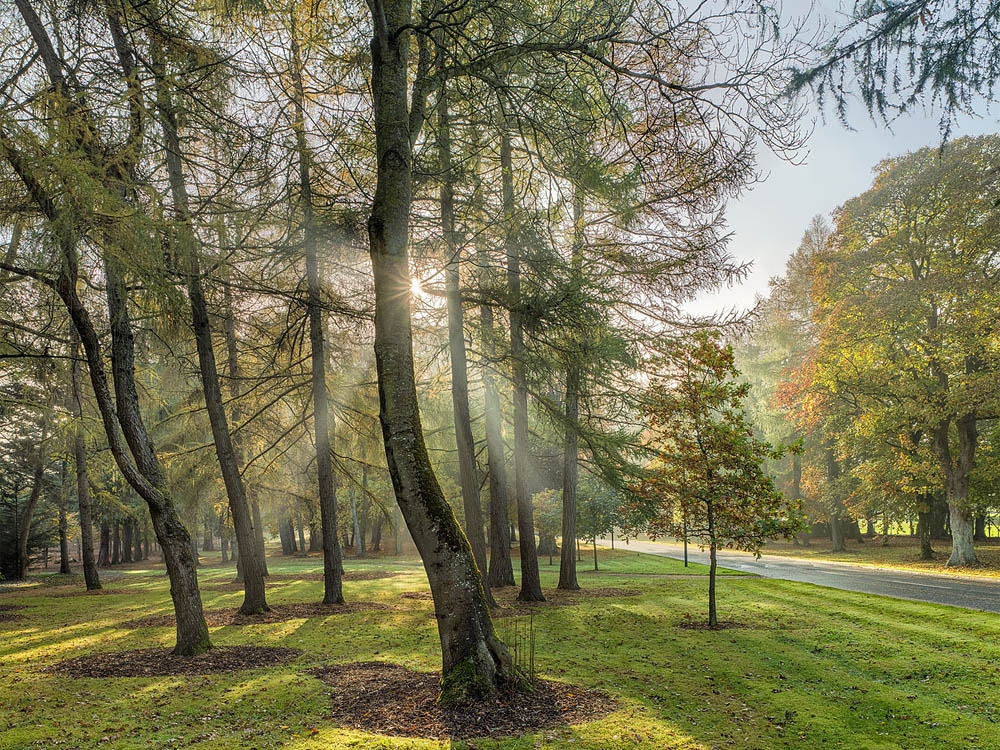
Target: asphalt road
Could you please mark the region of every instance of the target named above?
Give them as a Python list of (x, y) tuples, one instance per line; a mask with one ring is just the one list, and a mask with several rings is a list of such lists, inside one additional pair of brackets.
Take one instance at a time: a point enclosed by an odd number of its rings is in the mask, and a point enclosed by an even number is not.
[[(819, 561), (769, 555), (756, 559), (750, 554), (728, 550), (719, 550), (718, 566), (765, 577), (814, 584), (833, 588), (910, 600), (930, 602), (969, 609), (1000, 613), (1000, 580), (914, 572), (829, 561)], [(616, 539), (616, 547), (679, 559), (683, 559), (683, 547), (678, 544), (633, 540), (626, 544)], [(689, 546), (689, 560), (707, 565), (709, 561), (708, 551), (702, 552), (695, 546)], [(606, 539), (598, 543), (609, 544)]]

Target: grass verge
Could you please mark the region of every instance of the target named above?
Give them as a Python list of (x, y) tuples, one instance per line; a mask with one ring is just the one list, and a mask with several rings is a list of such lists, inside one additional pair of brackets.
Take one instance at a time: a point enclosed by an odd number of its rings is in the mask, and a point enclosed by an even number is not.
[[(386, 660), (414, 670), (439, 669), (438, 643), (430, 601), (400, 595), (428, 590), (420, 563), (412, 560), (347, 561), (346, 570), (394, 570), (397, 576), (345, 582), (347, 599), (388, 605), (378, 609), (241, 627), (228, 625), (211, 629), (214, 644), (299, 648), (303, 654), (287, 665), (242, 672), (199, 676), (100, 679), (64, 677), (45, 671), (52, 663), (90, 653), (172, 645), (172, 627), (120, 628), (120, 623), (170, 612), (167, 581), (161, 571), (130, 571), (108, 583), (106, 593), (83, 594), (79, 585), (23, 586), (0, 595), (0, 605), (20, 605), (0, 625), (0, 748), (258, 748), (562, 748), (836, 748), (1000, 747), (1000, 712), (995, 699), (1000, 683), (1000, 620), (994, 615), (744, 576), (719, 578), (720, 616), (741, 626), (716, 632), (681, 627), (705, 617), (707, 582), (700, 568), (637, 553), (601, 551), (602, 572), (583, 574), (592, 560), (580, 562), (582, 586), (629, 589), (632, 596), (580, 597), (576, 605), (540, 608), (534, 618), (537, 670), (546, 678), (599, 689), (618, 697), (620, 708), (605, 719), (516, 738), (478, 740), (468, 744), (378, 736), (338, 726), (329, 719), (332, 690), (307, 672), (327, 664)], [(269, 559), (271, 572), (286, 575), (269, 586), (269, 599), (274, 604), (319, 601), (323, 583), (293, 576), (320, 572), (320, 560)], [(201, 570), (206, 608), (237, 607), (241, 594), (208, 586), (231, 580), (232, 569), (207, 566)], [(557, 569), (542, 560), (543, 588), (555, 586)]]

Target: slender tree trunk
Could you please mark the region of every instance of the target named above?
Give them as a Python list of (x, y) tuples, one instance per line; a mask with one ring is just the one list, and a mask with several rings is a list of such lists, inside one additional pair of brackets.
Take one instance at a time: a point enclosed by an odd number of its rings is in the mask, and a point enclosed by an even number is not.
[(337, 506), (336, 487), (331, 460), (332, 430), (326, 386), (326, 360), (323, 321), (323, 305), (313, 213), (313, 204), (311, 188), (311, 155), (305, 136), (304, 90), (297, 34), (292, 20), (291, 48), (294, 70), (293, 74), (295, 118), (294, 126), (298, 157), (300, 198), (303, 221), (302, 225), (307, 275), (308, 294), (307, 303), (310, 332), (312, 391), (321, 525), (323, 533), (324, 579), (324, 604), (338, 604), (344, 602), (342, 587), (342, 552), (337, 535)]
[(128, 563), (132, 562), (132, 545), (133, 523), (132, 519), (126, 518), (121, 525), (122, 529), (120, 554), (119, 561), (123, 563)]
[[(566, 372), (564, 447), (562, 487), (562, 548), (558, 588), (565, 590), (579, 590), (573, 551), (576, 541), (578, 466), (579, 404), (581, 369), (579, 358), (583, 355), (582, 344), (587, 332), (577, 330), (575, 338), (580, 349), (568, 351), (569, 359)], [(573, 208), (574, 236), (571, 265), (571, 277), (572, 292), (577, 295), (580, 289), (585, 236), (584, 227), (585, 211), (583, 191), (577, 186), (574, 193)], [(595, 570), (597, 569), (596, 540), (595, 536)]]
[[(442, 231), (445, 243), (446, 263), (446, 300), (451, 373), (451, 390), (461, 486), (465, 516), (465, 528), (479, 571), (487, 571), (486, 547), (479, 490), (480, 485), (476, 463), (468, 393), (468, 377), (464, 327), (464, 315), (461, 288), (461, 242), (455, 229), (454, 204), (454, 175), (452, 169), (450, 131), (446, 80), (442, 82), (438, 97), (438, 144), (441, 176), (440, 198)], [(484, 590), (489, 605), (495, 606), (488, 582), (484, 579)]]
[(19, 568), (17, 577), (21, 580), (26, 578), (30, 562), (28, 545), (33, 517), (42, 493), (46, 459), (46, 443), (48, 439), (49, 409), (46, 409), (41, 428), (41, 436), (33, 463), (31, 492), (22, 512), (17, 537)]
[(300, 557), (305, 557), (308, 555), (306, 546), (303, 520), (300, 507), (296, 507), (296, 524), (298, 536), (299, 554)]
[(198, 243), (192, 227), (188, 195), (183, 170), (176, 114), (161, 61), (153, 57), (153, 69), (157, 76), (157, 108), (164, 141), (168, 180), (177, 224), (177, 244), (180, 257), (186, 262), (187, 289), (198, 356), (202, 386), (217, 456), (227, 493), (236, 537), (241, 550), (240, 567), (244, 584), (244, 600), (240, 610), (243, 615), (269, 611), (266, 600), (262, 561), (258, 554), (252, 519), (236, 453), (234, 449), (222, 398), (206, 301), (202, 286)]
[(355, 557), (359, 558), (363, 558), (365, 554), (364, 538), (361, 531), (355, 491), (354, 492), (353, 486), (349, 494), (351, 505), (352, 520), (354, 536)]
[(504, 219), (507, 224), (506, 230), (507, 274), (510, 312), (511, 366), (513, 386), (515, 491), (520, 546), (521, 588), (517, 599), (523, 601), (544, 601), (540, 583), (531, 500), (528, 488), (528, 420), (526, 371), (521, 292), (521, 278), (518, 235), (515, 229), (512, 153), (511, 138), (505, 126), (501, 138), (501, 158)]
[(844, 532), (842, 520), (842, 505), (836, 484), (840, 476), (840, 468), (832, 446), (828, 445), (825, 449), (827, 468), (827, 481), (829, 488), (830, 497), (828, 498), (831, 541), (832, 546), (831, 551), (835, 553), (841, 553), (845, 551)]
[(488, 579), (490, 587), (516, 586), (510, 552), (511, 541), (510, 529), (508, 482), (502, 432), (502, 415), (499, 395), (493, 369), (496, 358), (496, 334), (493, 309), (484, 294), (489, 285), (489, 257), (485, 250), (481, 249), (478, 254), (479, 266), (479, 291), (481, 299), (480, 316), (483, 357), (482, 375), (484, 392), (485, 422), (489, 479), (489, 539), (490, 553)]
[(717, 540), (715, 530), (714, 505), (710, 500), (707, 504), (707, 516), (710, 544), (709, 596), (709, 617), (708, 624), (710, 628), (716, 628), (718, 625), (716, 591), (717, 555)]
[(71, 574), (70, 553), (68, 537), (68, 524), (67, 509), (68, 501), (67, 462), (65, 458), (61, 462), (61, 476), (58, 515), (58, 525), (60, 552), (60, 574)]
[[(413, 111), (407, 104), (410, 34), (405, 29), (411, 21), (409, 0), (387, 0), (373, 4), (372, 78), (377, 160), (377, 184), (368, 225), (375, 292), (375, 348), (382, 430), (389, 471), (399, 507), (419, 551), (431, 587), (442, 650), (442, 703), (492, 696), (499, 683), (513, 676), (510, 655), (494, 633), (482, 581), (470, 546), (442, 492), (429, 462), (420, 421), (414, 373), (409, 296), (408, 227), (411, 202), (411, 132), (415, 138), (417, 127), (409, 122), (420, 120), (423, 103), (417, 90)], [(429, 67), (427, 40), (422, 40), (420, 66)]]
[(70, 354), (72, 362), (71, 371), (71, 401), (70, 408), (76, 421), (73, 427), (73, 451), (76, 477), (77, 501), (80, 522), (83, 571), (87, 590), (98, 590), (102, 588), (95, 560), (87, 452), (81, 423), (83, 415), (82, 398), (82, 390), (79, 355), (79, 335), (71, 322), (71, 337)]
[[(224, 318), (223, 325), (227, 354), (227, 367), (229, 378), (229, 395), (233, 405), (231, 411), (233, 423), (238, 426), (243, 420), (240, 399), (242, 392), (242, 371), (239, 363), (238, 344), (235, 327), (235, 315), (232, 294), (232, 285), (226, 269), (223, 290)], [(259, 503), (252, 487), (247, 487), (246, 492), (249, 501), (257, 556), (264, 577), (268, 575), (262, 523)], [(243, 466), (245, 461), (241, 438), (233, 436), (238, 465)], [(220, 236), (220, 244), (224, 245), (224, 236)]]

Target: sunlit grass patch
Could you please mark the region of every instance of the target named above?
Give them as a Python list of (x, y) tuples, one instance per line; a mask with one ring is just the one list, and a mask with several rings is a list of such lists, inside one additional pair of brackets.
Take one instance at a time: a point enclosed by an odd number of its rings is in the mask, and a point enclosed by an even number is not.
[[(700, 569), (670, 560), (623, 551), (599, 550), (600, 573), (583, 574), (592, 561), (585, 552), (579, 573), (582, 587), (629, 590), (630, 596), (579, 596), (572, 605), (539, 609), (534, 615), (537, 672), (544, 678), (606, 691), (620, 700), (620, 708), (602, 720), (510, 738), (473, 742), (477, 748), (753, 748), (850, 747), (855, 748), (1000, 747), (1000, 620), (994, 615), (746, 576), (719, 578), (720, 617), (744, 627), (718, 632), (684, 629), (681, 623), (706, 617), (707, 580)], [(120, 622), (171, 611), (167, 578), (159, 571), (130, 571), (113, 584), (123, 588), (103, 595), (65, 595), (66, 586), (35, 586), (1, 595), (0, 602), (23, 605), (21, 620), (0, 623), (0, 747), (229, 748), (448, 748), (447, 742), (382, 737), (337, 726), (330, 719), (330, 690), (307, 671), (316, 667), (361, 661), (388, 661), (423, 673), (440, 669), (440, 644), (430, 602), (400, 595), (428, 591), (420, 561), (383, 559), (345, 562), (347, 570), (393, 570), (395, 577), (344, 582), (347, 600), (381, 602), (393, 608), (211, 629), (214, 644), (297, 648), (303, 653), (288, 665), (206, 676), (157, 678), (70, 678), (43, 671), (53, 663), (84, 654), (172, 646), (172, 627), (122, 630)], [(276, 605), (320, 601), (323, 583), (318, 580), (286, 580), (268, 588), (269, 600)], [(321, 559), (268, 559), (274, 573), (321, 572)], [(239, 607), (241, 593), (204, 591), (206, 607)], [(198, 573), (202, 581), (232, 581), (234, 569), (208, 565)], [(543, 588), (554, 589), (558, 566), (541, 559)]]

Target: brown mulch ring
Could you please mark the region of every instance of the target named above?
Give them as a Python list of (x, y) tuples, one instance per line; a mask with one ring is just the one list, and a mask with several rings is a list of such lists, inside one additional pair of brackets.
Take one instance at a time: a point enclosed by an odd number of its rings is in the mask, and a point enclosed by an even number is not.
[(527, 614), (542, 608), (552, 607), (573, 606), (579, 603), (579, 599), (603, 597), (628, 597), (641, 595), (640, 590), (611, 587), (598, 587), (569, 591), (554, 589), (544, 591), (545, 601), (541, 602), (522, 602), (517, 599), (517, 590), (513, 588), (499, 590), (495, 590), (494, 595), (500, 607), (492, 613), (496, 617), (506, 617)]
[(677, 626), (681, 628), (691, 630), (716, 630), (739, 629), (747, 627), (744, 623), (729, 621), (720, 621), (714, 626), (710, 626), (706, 620), (700, 619), (684, 618)]
[(404, 592), (399, 594), (400, 598), (421, 601), (433, 601), (433, 597), (431, 591), (421, 591), (417, 592)]
[[(400, 574), (396, 571), (380, 570), (350, 570), (343, 573), (342, 580), (347, 581), (360, 581), (377, 580), (396, 576)], [(284, 573), (282, 574), (269, 574), (266, 579), (267, 582), (276, 581), (323, 581), (325, 576), (321, 573), (291, 574)]]
[(10, 622), (23, 620), (24, 616), (18, 612), (27, 608), (25, 605), (0, 603), (0, 622)]
[(194, 657), (182, 657), (173, 655), (168, 649), (159, 648), (92, 654), (56, 663), (48, 671), (73, 677), (91, 677), (104, 678), (191, 675), (198, 675), (229, 672), (281, 665), (292, 661), (302, 653), (299, 649), (274, 647), (233, 646), (229, 647), (216, 647), (205, 653)]
[(511, 691), (484, 702), (444, 708), (437, 703), (440, 678), (439, 673), (419, 673), (390, 663), (369, 662), (330, 666), (310, 672), (333, 688), (333, 720), (345, 727), (384, 735), (435, 739), (515, 736), (601, 718), (618, 709), (615, 699), (601, 692), (549, 681), (537, 681), (532, 692)]
[[(350, 602), (339, 605), (331, 605), (319, 603), (296, 603), (271, 605), (270, 611), (260, 614), (248, 615), (240, 614), (238, 609), (208, 609), (204, 613), (208, 627), (236, 626), (275, 623), (296, 619), (351, 614), (364, 611), (389, 610), (394, 609), (389, 605), (377, 602)], [(120, 623), (119, 627), (126, 629), (133, 629), (149, 627), (175, 627), (175, 616), (172, 613), (147, 617)]]

